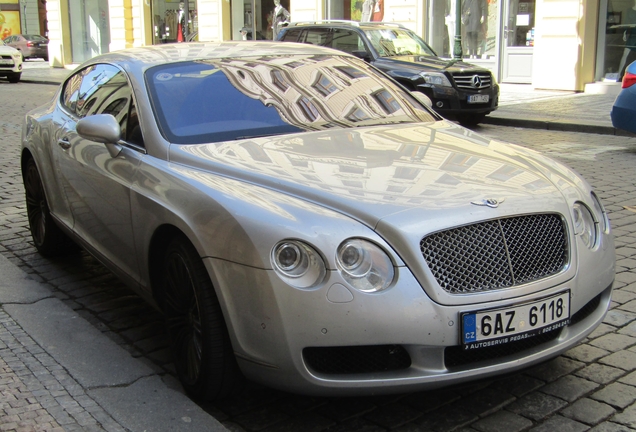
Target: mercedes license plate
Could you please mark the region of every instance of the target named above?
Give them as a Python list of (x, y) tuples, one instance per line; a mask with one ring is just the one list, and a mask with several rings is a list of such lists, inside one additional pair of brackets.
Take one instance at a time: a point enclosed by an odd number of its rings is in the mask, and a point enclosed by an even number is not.
[(488, 103), (489, 101), (489, 95), (481, 95), (477, 94), (479, 95), (469, 95), (468, 98), (468, 103)]
[(462, 346), (466, 350), (475, 349), (504, 344), (524, 339), (569, 325), (570, 311), (570, 290), (538, 301), (496, 309), (461, 313)]

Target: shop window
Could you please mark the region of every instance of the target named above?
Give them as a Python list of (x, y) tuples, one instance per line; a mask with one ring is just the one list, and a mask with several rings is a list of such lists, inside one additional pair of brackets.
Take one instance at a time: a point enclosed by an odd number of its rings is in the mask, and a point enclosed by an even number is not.
[(636, 61), (636, 1), (608, 0), (606, 4), (606, 10), (601, 9), (600, 17), (601, 23), (600, 28), (605, 28), (604, 34), (599, 35), (597, 62), (597, 79), (605, 81), (621, 81), (627, 67), (631, 62)]
[(73, 62), (80, 63), (98, 55), (109, 52), (110, 35), (109, 14), (109, 9), (108, 0), (86, 0), (81, 2), (77, 1), (68, 1), (72, 56)]

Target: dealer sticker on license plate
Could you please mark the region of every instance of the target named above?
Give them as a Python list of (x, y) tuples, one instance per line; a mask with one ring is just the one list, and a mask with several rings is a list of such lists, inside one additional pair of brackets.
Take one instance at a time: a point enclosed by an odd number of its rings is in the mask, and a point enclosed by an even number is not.
[(469, 95), (468, 98), (468, 103), (488, 103), (489, 101), (489, 95), (487, 94), (485, 95)]
[(556, 295), (537, 301), (496, 309), (461, 313), (462, 345), (465, 350), (475, 349), (504, 344), (528, 338), (560, 328), (569, 324), (570, 312), (570, 294), (569, 290)]

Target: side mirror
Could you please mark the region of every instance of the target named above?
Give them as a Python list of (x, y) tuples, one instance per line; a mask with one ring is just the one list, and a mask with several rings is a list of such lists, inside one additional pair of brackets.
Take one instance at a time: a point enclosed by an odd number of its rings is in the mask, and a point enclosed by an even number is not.
[(121, 128), (118, 122), (112, 114), (98, 114), (85, 117), (77, 122), (76, 129), (79, 136), (85, 139), (105, 144), (111, 156), (114, 158), (120, 153), (122, 148), (118, 143), (121, 139)]
[(429, 97), (422, 93), (418, 91), (410, 91), (411, 95), (421, 103), (429, 108), (432, 108), (433, 106), (432, 102)]
[(367, 62), (369, 62), (371, 61), (371, 57), (366, 50), (354, 50), (356, 51), (352, 51), (351, 54)]

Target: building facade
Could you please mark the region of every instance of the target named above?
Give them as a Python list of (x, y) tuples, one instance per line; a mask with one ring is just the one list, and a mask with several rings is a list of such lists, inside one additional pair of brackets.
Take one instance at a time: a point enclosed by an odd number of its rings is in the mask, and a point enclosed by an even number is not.
[(462, 51), (466, 61), (484, 66), (492, 70), (499, 82), (526, 83), (538, 88), (582, 91), (586, 83), (598, 81), (619, 81), (626, 65), (636, 59), (636, 0), (184, 0), (0, 0), (0, 37), (4, 38), (10, 33), (39, 33), (49, 37), (50, 62), (52, 66), (63, 67), (80, 63), (98, 54), (136, 46), (202, 40), (272, 39), (275, 29), (286, 21), (344, 20), (393, 22), (406, 26), (425, 38), (439, 55), (452, 58), (457, 18), (461, 21)]

